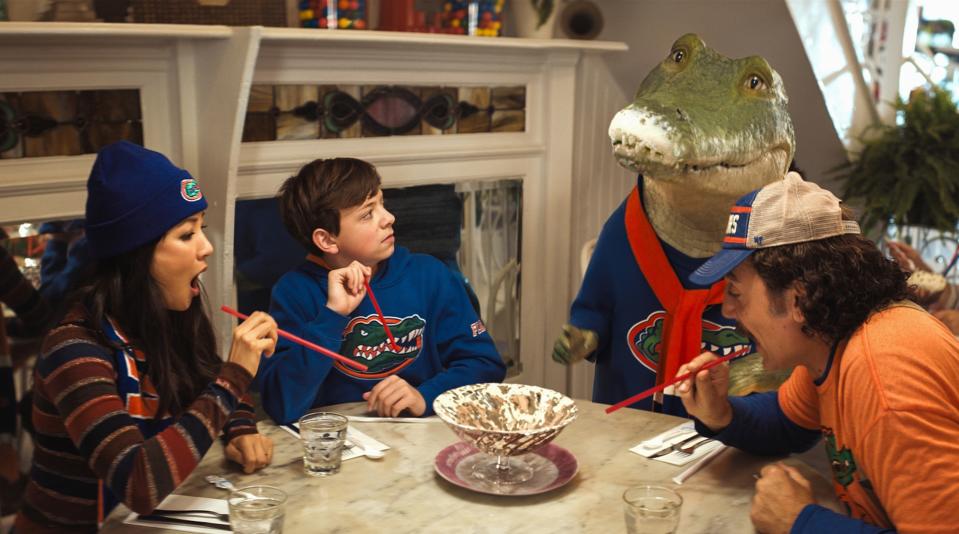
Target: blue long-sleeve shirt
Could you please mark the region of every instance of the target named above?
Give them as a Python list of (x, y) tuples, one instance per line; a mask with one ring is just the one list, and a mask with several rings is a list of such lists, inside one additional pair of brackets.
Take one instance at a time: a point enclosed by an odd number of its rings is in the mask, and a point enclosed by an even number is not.
[[(814, 446), (822, 436), (820, 430), (806, 429), (793, 422), (785, 415), (778, 401), (778, 395), (776, 391), (739, 397), (729, 397), (733, 415), (731, 423), (719, 432), (713, 432), (699, 421), (695, 421), (696, 429), (701, 435), (712, 437), (726, 444), (754, 454), (765, 455), (777, 455), (804, 452)], [(803, 509), (791, 528), (791, 534), (817, 534), (826, 532), (840, 534), (888, 534), (896, 531), (869, 524), (861, 520), (845, 516), (818, 505), (810, 504)]]
[(417, 388), (426, 403), (426, 415), (432, 414), (432, 401), (441, 393), (453, 388), (474, 383), (501, 381), (505, 376), (505, 366), (485, 328), (470, 304), (463, 286), (441, 262), (429, 256), (411, 253), (398, 245), (393, 256), (383, 263), (370, 282), (373, 291), (400, 349), (398, 353), (393, 350), (372, 304), (368, 297), (347, 317), (327, 309), (328, 269), (309, 261), (282, 277), (274, 287), (270, 312), (281, 328), (326, 347), (367, 366), (368, 371), (360, 371), (281, 338), (276, 353), (261, 363), (257, 379), (265, 411), (280, 424), (293, 422), (312, 407), (337, 403), (361, 401), (362, 395), (385, 377), (395, 374)]

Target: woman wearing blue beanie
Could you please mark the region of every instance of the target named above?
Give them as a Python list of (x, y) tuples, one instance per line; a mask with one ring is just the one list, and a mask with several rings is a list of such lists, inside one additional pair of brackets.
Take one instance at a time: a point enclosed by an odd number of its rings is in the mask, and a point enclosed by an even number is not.
[(261, 354), (272, 355), (277, 339), (276, 324), (268, 314), (257, 312), (235, 329), (227, 362), (218, 357), (213, 329), (204, 308), (198, 279), (213, 248), (203, 233), (203, 217), (207, 204), (195, 180), (163, 155), (124, 141), (101, 149), (89, 177), (85, 232), (96, 263), (95, 272), (75, 297), (64, 320), (45, 337), (35, 372), (33, 417), (36, 443), (31, 478), (15, 527), (17, 532), (95, 532), (105, 516), (119, 501), (138, 513), (149, 513), (189, 475), (218, 436), (224, 435), (226, 457), (240, 463), (248, 473), (268, 465), (272, 456), (272, 441), (258, 434), (246, 392), (258, 368)]

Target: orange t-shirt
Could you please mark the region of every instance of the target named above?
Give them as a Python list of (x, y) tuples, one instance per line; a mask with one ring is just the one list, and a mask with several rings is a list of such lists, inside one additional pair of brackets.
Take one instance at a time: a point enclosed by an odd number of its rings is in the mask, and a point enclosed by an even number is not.
[(831, 464), (835, 491), (851, 516), (879, 526), (896, 528), (899, 532), (952, 533), (959, 531), (959, 341), (949, 330), (927, 313), (912, 306), (900, 305), (884, 309), (870, 316), (836, 352), (825, 380), (818, 387), (805, 367), (798, 367), (779, 391), (779, 404), (788, 418), (804, 428), (820, 428), (824, 434), (826, 451)]

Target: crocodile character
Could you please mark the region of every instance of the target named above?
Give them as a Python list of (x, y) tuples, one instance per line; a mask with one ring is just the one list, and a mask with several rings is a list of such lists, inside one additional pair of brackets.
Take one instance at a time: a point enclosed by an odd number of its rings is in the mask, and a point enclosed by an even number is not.
[[(643, 80), (633, 101), (614, 116), (608, 129), (615, 158), (625, 167), (640, 173), (636, 188), (604, 225), (568, 323), (554, 346), (553, 360), (568, 364), (589, 357), (597, 363), (593, 400), (614, 403), (654, 384), (672, 377), (679, 366), (704, 350), (718, 350), (719, 355), (744, 342), (742, 335), (717, 335), (709, 330), (717, 325), (732, 332), (733, 324), (721, 316), (722, 285), (696, 289), (687, 280), (688, 274), (720, 248), (730, 208), (740, 196), (786, 175), (795, 153), (795, 139), (782, 80), (763, 58), (755, 56), (732, 60), (708, 48), (698, 36), (689, 33), (675, 41), (668, 55)], [(631, 332), (656, 312), (663, 313), (664, 323), (674, 319), (676, 324), (660, 327), (671, 334), (655, 342), (666, 346), (667, 359), (657, 357), (652, 368), (638, 355)], [(741, 390), (757, 390), (757, 381), (734, 376), (731, 383)], [(681, 415), (685, 413), (680, 406), (666, 411)], [(758, 359), (754, 354), (737, 362)], [(784, 377), (778, 376), (770, 383), (777, 384)]]
[(414, 361), (419, 354), (422, 347), (422, 335), (426, 322), (417, 314), (404, 318), (384, 317), (399, 349), (395, 351), (377, 315), (354, 317), (344, 329), (344, 340), (338, 352), (368, 367), (367, 371), (361, 371), (337, 362), (333, 365), (343, 372), (359, 378), (379, 378), (394, 374)]

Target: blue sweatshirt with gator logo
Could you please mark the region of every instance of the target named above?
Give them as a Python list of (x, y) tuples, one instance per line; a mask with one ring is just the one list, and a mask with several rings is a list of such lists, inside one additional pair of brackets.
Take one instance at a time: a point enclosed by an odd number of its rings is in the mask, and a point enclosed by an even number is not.
[(275, 355), (263, 359), (256, 378), (265, 411), (280, 424), (293, 422), (313, 407), (362, 400), (362, 395), (386, 377), (395, 374), (417, 388), (427, 404), (426, 416), (432, 414), (432, 403), (436, 396), (450, 389), (469, 384), (501, 381), (505, 376), (505, 366), (485, 328), (473, 309), (462, 284), (444, 264), (430, 256), (410, 253), (407, 249), (397, 246), (393, 255), (381, 265), (370, 284), (399, 350), (393, 349), (371, 301), (367, 298), (347, 317), (327, 309), (328, 269), (308, 261), (282, 277), (273, 288), (270, 312), (282, 329), (337, 352), (369, 367), (362, 371), (280, 338)]

